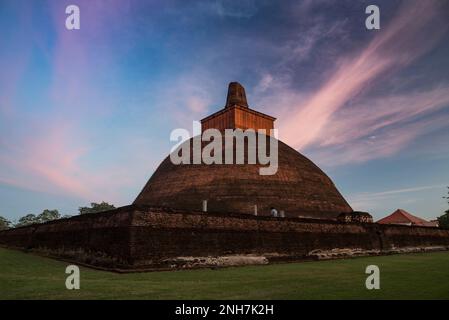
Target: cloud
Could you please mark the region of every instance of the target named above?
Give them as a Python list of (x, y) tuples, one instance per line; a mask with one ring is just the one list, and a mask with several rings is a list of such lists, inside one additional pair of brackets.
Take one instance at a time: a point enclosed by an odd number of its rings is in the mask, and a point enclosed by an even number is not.
[[(280, 47), (280, 65), (288, 68), (288, 65), (302, 63), (313, 57), (328, 58), (325, 54), (327, 55), (337, 47), (346, 41), (349, 33), (347, 29), (348, 19), (339, 19), (328, 21), (318, 15), (310, 23), (305, 26), (300, 26), (297, 32), (296, 31), (288, 41)], [(334, 40), (338, 38), (338, 42)]]
[(222, 76), (214, 75), (210, 71), (199, 68), (192, 67), (188, 73), (179, 73), (172, 77), (169, 82), (163, 81), (153, 86), (152, 93), (153, 107), (158, 110), (163, 112), (169, 117), (171, 124), (189, 129), (192, 125), (192, 120), (198, 120), (206, 116), (211, 106), (215, 107), (211, 104), (219, 99), (224, 107), (224, 99), (219, 92), (225, 88), (225, 82), (222, 81)]
[(370, 135), (374, 135), (380, 130), (395, 126), (440, 110), (449, 107), (449, 85), (443, 85), (426, 91), (418, 91), (399, 94), (383, 97), (368, 98), (358, 102), (335, 113), (332, 118), (331, 125), (323, 129), (323, 135), (319, 139), (321, 146), (346, 143), (352, 140)]
[[(92, 201), (107, 201), (117, 204), (125, 205), (132, 201), (126, 191), (132, 188), (136, 193), (148, 177), (148, 173), (155, 169), (155, 158), (152, 151), (150, 138), (146, 139), (140, 139), (125, 137), (114, 141), (113, 157), (99, 155), (99, 149), (106, 147), (98, 144), (93, 149), (88, 136), (79, 131), (79, 125), (75, 122), (61, 121), (53, 123), (49, 122), (33, 126), (34, 134), (21, 137), (14, 137), (14, 145), (0, 140), (0, 147), (3, 152), (0, 155), (0, 183), (38, 192), (59, 195), (68, 195), (88, 203)], [(91, 161), (98, 158), (99, 161)]]
[(256, 14), (258, 10), (255, 0), (216, 0), (214, 6), (215, 10), (218, 15), (223, 17), (240, 18), (250, 18)]
[(363, 102), (341, 110), (332, 115), (329, 123), (321, 132), (314, 145), (310, 146), (307, 150), (319, 163), (329, 166), (341, 165), (351, 163), (359, 163), (374, 159), (387, 157), (395, 154), (414, 141), (418, 137), (449, 126), (449, 113), (439, 113), (440, 110), (449, 108), (449, 86), (442, 86), (423, 92), (411, 92), (407, 94), (403, 94), (364, 100)]
[[(117, 19), (130, 6), (120, 1), (113, 0), (107, 7), (101, 1), (81, 3), (82, 17), (81, 30), (72, 32), (65, 29), (64, 2), (52, 3), (49, 9), (48, 23), (55, 32), (52, 45), (48, 45), (48, 38), (41, 39), (39, 33), (25, 34), (22, 28), (28, 32), (34, 29), (27, 21), (33, 21), (31, 13), (38, 11), (23, 9), (31, 15), (19, 20), (20, 31), (14, 44), (25, 42), (25, 50), (5, 51), (10, 54), (14, 53), (18, 59), (7, 59), (14, 62), (2, 68), (5, 72), (1, 74), (10, 78), (10, 86), (0, 86), (0, 101), (11, 101), (23, 74), (27, 72), (29, 56), (34, 57), (32, 51), (48, 50), (49, 67), (40, 66), (39, 73), (35, 70), (33, 76), (51, 79), (50, 85), (41, 87), (43, 99), (38, 98), (32, 106), (26, 107), (17, 103), (12, 111), (0, 119), (0, 183), (38, 192), (60, 195), (67, 195), (87, 202), (104, 200), (127, 205), (130, 200), (124, 190), (133, 187), (140, 187), (136, 181), (143, 184), (147, 171), (153, 167), (150, 139), (142, 140), (129, 135), (114, 139), (114, 157), (110, 158), (101, 153), (111, 145), (110, 140), (103, 143), (101, 139), (110, 134), (109, 129), (103, 132), (96, 127), (105, 127), (105, 116), (113, 112), (117, 104), (115, 93), (110, 90), (111, 79), (105, 91), (102, 78), (106, 73), (110, 79), (114, 77), (114, 66), (117, 61), (117, 53), (108, 51), (108, 39), (114, 38), (113, 30)], [(126, 161), (119, 162), (122, 152), (131, 155)], [(4, 104), (0, 102), (0, 112), (6, 110)], [(33, 98), (32, 93), (26, 93), (28, 99)], [(115, 133), (123, 128), (114, 128)], [(44, 45), (43, 49), (34, 45)], [(1, 75), (0, 84), (4, 83)]]
[(359, 195), (359, 196), (372, 199), (378, 199), (384, 196), (394, 195), (399, 194), (415, 192), (432, 189), (446, 188), (446, 185), (432, 185), (430, 186), (420, 186), (416, 187), (399, 189), (391, 190), (375, 193), (363, 193)]
[(77, 160), (84, 154), (85, 150), (83, 147), (71, 145), (69, 141), (74, 142), (73, 137), (69, 136), (70, 132), (68, 124), (64, 124), (46, 128), (22, 139), (16, 138), (15, 143), (7, 145), (3, 144), (2, 149), (8, 152), (3, 152), (0, 157), (0, 161), (3, 169), (0, 175), (1, 182), (21, 187), (26, 189), (37, 190), (57, 194), (63, 192), (68, 192), (77, 197), (88, 198), (91, 194), (87, 183), (83, 184), (79, 177), (82, 171), (77, 164)]
[[(399, 202), (402, 205), (410, 205), (417, 201), (416, 196), (409, 196), (414, 193), (419, 196), (424, 191), (436, 189), (445, 189), (446, 185), (429, 185), (427, 186), (420, 186), (389, 190), (381, 192), (375, 192), (371, 193), (367, 192), (355, 193), (347, 197), (351, 204), (354, 210), (373, 210), (382, 212), (377, 218), (383, 217), (398, 208), (396, 207)], [(432, 218), (429, 213), (425, 213), (428, 219)], [(390, 207), (389, 212), (385, 212), (385, 207)]]
[[(446, 32), (448, 28), (448, 24), (440, 10), (440, 2), (431, 0), (429, 1), (407, 1), (399, 8), (397, 16), (393, 18), (391, 23), (385, 26), (371, 42), (361, 52), (344, 56), (337, 61), (335, 68), (316, 92), (297, 104), (280, 118), (286, 119), (279, 123), (281, 137), (289, 144), (298, 149), (302, 149), (315, 143), (321, 139), (323, 132), (330, 123), (333, 115), (361, 93), (386, 74), (402, 69), (433, 48)], [(394, 144), (401, 143), (399, 138)], [(358, 127), (358, 122), (353, 124)]]

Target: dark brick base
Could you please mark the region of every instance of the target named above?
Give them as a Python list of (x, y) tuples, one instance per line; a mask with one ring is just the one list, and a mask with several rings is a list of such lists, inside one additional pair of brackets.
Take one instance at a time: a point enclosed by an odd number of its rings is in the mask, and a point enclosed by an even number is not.
[(62, 220), (4, 231), (0, 232), (0, 242), (2, 246), (27, 249), (89, 265), (110, 269), (132, 270), (147, 269), (171, 269), (221, 265), (232, 265), (313, 259), (321, 256), (336, 258), (355, 254), (384, 254), (409, 249), (420, 250), (449, 248), (449, 230), (431, 228), (369, 224), (353, 224), (334, 221), (288, 218), (256, 217), (244, 214), (227, 214), (192, 212), (178, 212), (167, 209), (133, 206), (127, 206), (114, 210), (98, 214), (84, 215)]

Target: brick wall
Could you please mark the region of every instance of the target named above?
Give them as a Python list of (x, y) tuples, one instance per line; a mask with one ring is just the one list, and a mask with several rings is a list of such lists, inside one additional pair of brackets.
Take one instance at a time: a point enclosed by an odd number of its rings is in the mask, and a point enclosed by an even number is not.
[(112, 268), (168, 267), (179, 257), (199, 257), (249, 254), (279, 256), (281, 260), (296, 260), (308, 257), (312, 250), (351, 249), (385, 252), (395, 248), (445, 246), (449, 246), (449, 230), (432, 228), (367, 224), (350, 224), (330, 221), (290, 218), (255, 217), (243, 214), (207, 214), (199, 212), (184, 212), (133, 206), (128, 206), (104, 213), (80, 216), (48, 223), (0, 232), (0, 245), (36, 250), (94, 265)]

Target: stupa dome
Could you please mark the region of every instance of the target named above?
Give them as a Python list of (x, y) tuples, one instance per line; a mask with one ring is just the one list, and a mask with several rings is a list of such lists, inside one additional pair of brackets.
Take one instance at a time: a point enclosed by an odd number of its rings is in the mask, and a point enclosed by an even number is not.
[[(173, 164), (169, 156), (158, 167), (134, 202), (137, 205), (145, 205), (183, 210), (201, 211), (203, 207), (203, 201), (207, 200), (207, 208), (208, 212), (270, 215), (271, 207), (282, 213), (287, 217), (304, 217), (326, 219), (335, 219), (342, 213), (352, 212), (351, 208), (330, 179), (319, 167), (300, 153), (282, 142), (278, 140), (278, 168), (276, 173), (272, 175), (260, 175), (259, 168), (267, 165), (252, 164), (219, 164)], [(224, 109), (202, 120), (203, 128), (217, 127), (221, 130), (225, 128), (248, 128), (259, 129), (258, 125), (264, 128), (273, 128), (274, 118), (250, 109), (247, 105), (243, 87), (235, 82), (230, 84), (228, 95), (227, 103)], [(228, 103), (233, 99), (229, 96), (236, 93), (243, 92), (240, 96), (240, 106)], [(189, 143), (192, 152), (192, 139), (184, 143)], [(225, 153), (225, 143), (222, 144), (223, 154)], [(275, 139), (273, 136), (266, 139)]]
[(174, 164), (168, 156), (159, 166), (136, 199), (133, 204), (166, 207), (177, 209), (198, 211), (202, 210), (203, 200), (207, 200), (207, 211), (211, 212), (255, 214), (255, 204), (259, 215), (269, 215), (272, 207), (276, 208), (280, 213), (282, 209), (287, 217), (305, 217), (327, 219), (336, 219), (338, 215), (344, 212), (352, 212), (351, 208), (330, 179), (322, 170), (306, 157), (279, 140), (278, 145), (278, 169), (275, 175), (260, 175), (260, 164), (178, 164)]

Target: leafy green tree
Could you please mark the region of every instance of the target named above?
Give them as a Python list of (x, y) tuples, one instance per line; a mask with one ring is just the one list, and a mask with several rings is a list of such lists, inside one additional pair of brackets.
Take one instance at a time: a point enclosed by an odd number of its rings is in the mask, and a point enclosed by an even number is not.
[(59, 219), (61, 217), (57, 209), (53, 210), (45, 209), (41, 214), (37, 216), (38, 221), (41, 222), (41, 223)]
[(25, 216), (20, 218), (18, 222), (18, 223), (14, 226), (19, 227), (30, 225), (32, 224), (39, 223), (39, 220), (37, 216), (33, 214), (29, 214)]
[[(449, 229), (449, 209), (445, 211), (445, 214), (437, 218), (438, 220), (439, 226), (442, 228)], [(443, 197), (445, 199), (448, 201), (448, 205), (449, 205), (449, 186), (448, 188), (448, 195)]]
[(106, 202), (103, 202), (99, 203), (91, 203), (91, 207), (79, 207), (79, 214), (85, 214), (96, 213), (110, 210), (115, 209), (115, 206), (110, 204)]
[(449, 210), (447, 210), (445, 214), (437, 218), (439, 226), (439, 227), (447, 229), (449, 229)]
[(11, 226), (11, 222), (5, 218), (1, 216), (0, 217), (0, 230), (5, 230), (10, 228)]

